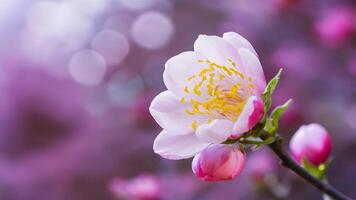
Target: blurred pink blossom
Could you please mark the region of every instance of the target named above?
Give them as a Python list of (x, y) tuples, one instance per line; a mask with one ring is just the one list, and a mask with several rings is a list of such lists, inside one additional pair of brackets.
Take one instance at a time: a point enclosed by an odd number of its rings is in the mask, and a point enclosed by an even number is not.
[(327, 45), (332, 47), (336, 47), (342, 45), (352, 34), (354, 30), (355, 22), (355, 18), (354, 11), (350, 9), (346, 8), (336, 8), (328, 11), (315, 23), (315, 30), (318, 37)]
[(112, 192), (115, 197), (126, 199), (135, 200), (152, 200), (159, 199), (160, 193), (160, 186), (158, 178), (153, 175), (143, 174), (140, 175), (131, 179), (126, 180), (119, 178), (114, 179), (109, 186), (110, 191)]
[(305, 125), (301, 126), (293, 136), (291, 139), (289, 146), (292, 154), (297, 161), (297, 162), (302, 163), (302, 160), (305, 159), (310, 163), (316, 166), (326, 162), (332, 149), (331, 140), (326, 129), (319, 124), (313, 123), (314, 124)]
[(319, 50), (307, 44), (303, 43), (299, 41), (290, 41), (280, 44), (272, 54), (270, 58), (270, 62), (274, 67), (277, 71), (281, 67), (285, 69), (285, 75), (293, 76), (291, 78), (301, 77), (305, 78), (309, 78), (317, 75), (320, 67), (320, 66), (324, 64), (320, 61), (324, 59), (320, 55)]
[(266, 149), (262, 149), (253, 153), (250, 157), (248, 161), (248, 173), (251, 180), (258, 183), (259, 182), (263, 181), (266, 175), (269, 175), (276, 170), (276, 163), (273, 156), (270, 151)]
[(244, 153), (237, 148), (239, 147), (221, 144), (212, 144), (206, 148), (201, 152), (194, 157), (192, 164), (192, 169), (195, 175), (201, 179), (205, 181), (214, 181), (229, 180), (234, 178), (239, 175), (242, 170), (244, 166), (246, 157)]

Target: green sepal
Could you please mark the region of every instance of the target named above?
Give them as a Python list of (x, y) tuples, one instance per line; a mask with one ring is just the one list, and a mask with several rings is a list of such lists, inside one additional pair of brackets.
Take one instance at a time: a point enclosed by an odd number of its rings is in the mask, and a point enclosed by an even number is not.
[(235, 139), (232, 139), (228, 138), (227, 140), (222, 143), (225, 144), (234, 144), (239, 140)]
[(323, 163), (318, 166), (315, 166), (310, 163), (307, 159), (303, 158), (302, 161), (302, 167), (308, 171), (311, 174), (317, 178), (321, 180), (323, 180), (325, 178), (327, 166), (328, 166), (328, 163)]
[(244, 144), (246, 144), (258, 146), (267, 145), (272, 143), (277, 139), (274, 137), (268, 137), (267, 139), (263, 140), (259, 137), (250, 136), (250, 137), (245, 138), (241, 138), (239, 139), (239, 143)]
[(264, 101), (265, 102), (264, 109), (265, 113), (267, 113), (270, 107), (272, 102), (271, 97), (279, 81), (282, 71), (282, 69), (280, 69), (276, 75), (270, 80), (265, 89), (261, 97)]
[(270, 116), (270, 117), (267, 118), (266, 121), (264, 128), (265, 131), (272, 135), (276, 135), (275, 134), (277, 130), (279, 125), (279, 120), (282, 115), (289, 106), (292, 101), (292, 99), (290, 99), (282, 105), (275, 107)]

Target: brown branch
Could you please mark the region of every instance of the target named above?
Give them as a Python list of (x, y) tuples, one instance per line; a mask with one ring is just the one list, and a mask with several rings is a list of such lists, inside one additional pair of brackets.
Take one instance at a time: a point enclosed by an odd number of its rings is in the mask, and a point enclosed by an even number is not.
[[(323, 193), (328, 195), (334, 199), (335, 200), (353, 200), (353, 199), (349, 197), (338, 191), (330, 185), (326, 183), (324, 183), (309, 173), (303, 168), (296, 163), (286, 152), (282, 147), (281, 143), (282, 139), (277, 139), (276, 141), (268, 145), (279, 158), (281, 160), (281, 164), (285, 167), (288, 168), (294, 172), (306, 181), (315, 187)], [(261, 136), (262, 139), (266, 139), (265, 137)]]

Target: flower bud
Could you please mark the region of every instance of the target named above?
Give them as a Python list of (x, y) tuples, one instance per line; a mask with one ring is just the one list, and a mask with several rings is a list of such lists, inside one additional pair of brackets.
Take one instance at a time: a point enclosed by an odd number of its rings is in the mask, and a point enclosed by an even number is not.
[(331, 145), (331, 141), (327, 131), (325, 128), (318, 124), (313, 123), (313, 124), (301, 126), (291, 139), (290, 144), (290, 150), (293, 156), (300, 165), (303, 159), (307, 159), (308, 162), (313, 165), (316, 166), (326, 162), (328, 158), (331, 151), (332, 146)]
[(212, 144), (206, 148), (201, 152), (194, 157), (192, 164), (192, 169), (195, 175), (199, 178), (205, 181), (214, 181), (229, 180), (239, 175), (245, 163), (245, 154), (238, 149), (237, 147), (229, 145), (221, 144)]

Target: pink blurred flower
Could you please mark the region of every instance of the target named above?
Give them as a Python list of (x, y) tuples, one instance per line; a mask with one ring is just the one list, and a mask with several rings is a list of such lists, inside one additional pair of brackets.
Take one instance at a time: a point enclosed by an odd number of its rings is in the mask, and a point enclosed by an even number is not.
[(249, 159), (248, 166), (249, 177), (254, 181), (258, 183), (259, 182), (263, 181), (264, 177), (269, 174), (276, 170), (276, 164), (272, 154), (268, 151), (265, 148), (264, 150), (260, 150), (253, 153)]
[(323, 64), (322, 61), (326, 59), (322, 55), (319, 50), (308, 44), (292, 40), (294, 41), (288, 41), (281, 44), (276, 49), (272, 54), (270, 58), (271, 65), (278, 70), (281, 66), (285, 69), (284, 75), (290, 76), (293, 78), (297, 77), (308, 78), (312, 77), (319, 74), (320, 68)]
[(115, 197), (133, 200), (152, 200), (159, 199), (160, 193), (160, 187), (158, 179), (155, 176), (151, 175), (143, 174), (128, 180), (124, 180), (120, 178), (118, 178), (114, 179), (109, 186), (110, 191), (112, 192)]
[(349, 9), (345, 8), (336, 8), (338, 9), (329, 10), (320, 20), (316, 22), (315, 27), (316, 34), (328, 45), (332, 47), (338, 46), (345, 42), (352, 35), (354, 27), (354, 23), (355, 19), (353, 11)]
[(155, 120), (163, 129), (154, 142), (154, 151), (163, 157), (169, 159), (185, 159), (195, 155), (211, 144), (219, 144), (230, 138), (238, 138), (253, 127), (259, 120), (263, 112), (263, 101), (259, 98), (266, 85), (263, 70), (258, 57), (253, 47), (245, 38), (234, 32), (227, 32), (223, 37), (200, 35), (194, 45), (194, 51), (183, 52), (167, 61), (163, 77), (168, 90), (161, 93), (151, 102), (150, 111)]
[(212, 144), (206, 148), (201, 152), (194, 157), (192, 164), (192, 169), (195, 175), (201, 179), (205, 181), (214, 181), (229, 180), (234, 178), (239, 175), (242, 170), (244, 166), (246, 157), (244, 153), (239, 150), (236, 146), (233, 146), (221, 144)]
[(310, 163), (316, 166), (326, 162), (332, 149), (331, 140), (326, 129), (319, 124), (313, 123), (314, 124), (305, 125), (301, 126), (293, 136), (290, 142), (290, 149), (292, 154), (297, 161), (297, 162), (301, 163), (303, 159), (307, 159), (309, 163)]

